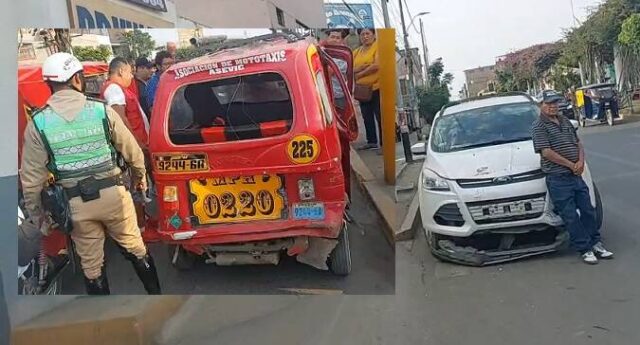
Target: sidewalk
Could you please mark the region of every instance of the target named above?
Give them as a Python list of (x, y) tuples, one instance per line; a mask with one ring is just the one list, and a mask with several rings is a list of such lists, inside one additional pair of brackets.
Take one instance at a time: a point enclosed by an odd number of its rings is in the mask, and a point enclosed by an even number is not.
[[(424, 156), (413, 156), (414, 162), (409, 164), (405, 163), (405, 156), (402, 142), (395, 142), (396, 154), (396, 186), (387, 185), (384, 180), (384, 164), (381, 150), (366, 150), (360, 151), (356, 149), (365, 143), (364, 125), (359, 117), (360, 138), (352, 143), (351, 160), (351, 166), (359, 181), (385, 221), (387, 228), (384, 232), (391, 243), (401, 240), (406, 239), (407, 231), (412, 228), (414, 217), (407, 218), (410, 209), (417, 211), (417, 198), (415, 202), (416, 207), (412, 207), (417, 186), (417, 181)], [(410, 133), (411, 146), (418, 142), (416, 133)], [(404, 224), (411, 222), (411, 226)]]

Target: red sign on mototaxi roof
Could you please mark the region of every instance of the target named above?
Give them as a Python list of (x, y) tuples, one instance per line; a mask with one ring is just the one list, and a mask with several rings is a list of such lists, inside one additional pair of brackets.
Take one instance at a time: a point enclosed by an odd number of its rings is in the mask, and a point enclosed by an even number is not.
[(179, 80), (192, 76), (200, 79), (209, 76), (223, 76), (229, 74), (233, 74), (240, 73), (246, 70), (257, 68), (264, 68), (268, 65), (275, 64), (280, 64), (291, 61), (297, 50), (304, 52), (312, 42), (308, 40), (302, 40), (297, 42), (289, 43), (285, 40), (277, 41), (224, 50), (185, 62), (177, 64), (167, 71), (172, 76), (168, 79)]

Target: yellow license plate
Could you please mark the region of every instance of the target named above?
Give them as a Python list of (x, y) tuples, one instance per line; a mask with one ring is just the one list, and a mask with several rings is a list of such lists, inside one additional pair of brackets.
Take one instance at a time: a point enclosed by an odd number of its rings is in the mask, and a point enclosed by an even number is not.
[(207, 171), (209, 170), (207, 156), (204, 154), (186, 154), (184, 155), (176, 155), (156, 156), (155, 159), (156, 169), (161, 172), (166, 173), (177, 173), (192, 172)]
[(200, 224), (209, 224), (228, 223), (261, 220), (273, 220), (281, 218), (285, 202), (281, 193), (282, 185), (281, 177), (274, 175), (254, 175), (256, 176), (232, 177), (224, 177), (205, 179), (195, 179), (189, 181), (190, 190), (195, 199), (192, 205), (194, 214)]

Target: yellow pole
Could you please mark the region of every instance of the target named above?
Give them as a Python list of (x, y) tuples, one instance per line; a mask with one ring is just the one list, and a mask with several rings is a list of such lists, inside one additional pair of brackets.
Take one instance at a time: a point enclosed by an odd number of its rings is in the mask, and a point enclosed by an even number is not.
[(395, 146), (396, 100), (396, 65), (395, 42), (395, 29), (378, 29), (377, 33), (380, 82), (380, 102), (382, 125), (384, 173), (386, 183), (390, 185), (395, 185), (396, 180), (395, 167)]

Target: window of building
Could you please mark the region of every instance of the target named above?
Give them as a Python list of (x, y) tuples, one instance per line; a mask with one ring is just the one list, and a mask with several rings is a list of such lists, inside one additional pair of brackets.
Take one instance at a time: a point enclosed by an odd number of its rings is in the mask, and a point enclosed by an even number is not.
[(278, 24), (282, 26), (285, 26), (285, 20), (284, 13), (280, 8), (276, 7), (276, 12)]

